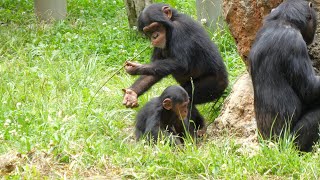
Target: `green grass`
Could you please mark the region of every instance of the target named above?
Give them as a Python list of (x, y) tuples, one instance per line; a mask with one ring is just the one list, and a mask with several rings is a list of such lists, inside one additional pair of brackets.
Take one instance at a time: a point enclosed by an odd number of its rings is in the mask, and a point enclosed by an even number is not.
[[(50, 24), (38, 23), (33, 12), (33, 1), (23, 0), (16, 1), (0, 0), (0, 146), (0, 169), (5, 157), (19, 153), (15, 158), (15, 169), (10, 173), (0, 173), (6, 179), (54, 179), (95, 177), (102, 176), (106, 179), (116, 178), (163, 179), (271, 179), (319, 179), (320, 159), (318, 151), (301, 155), (290, 146), (290, 142), (284, 142), (284, 146), (276, 145), (272, 146), (267, 142), (262, 142), (258, 151), (254, 154), (240, 146), (231, 135), (220, 138), (210, 137), (196, 145), (189, 141), (182, 150), (162, 142), (154, 146), (147, 146), (140, 142), (136, 143), (133, 136), (134, 118), (138, 109), (127, 109), (121, 104), (123, 95), (121, 89), (130, 86), (136, 77), (129, 76), (122, 70), (104, 86), (88, 108), (88, 104), (94, 94), (109, 77), (121, 67), (125, 60), (130, 59), (150, 43), (134, 30), (128, 28), (123, 0), (108, 1), (96, 0), (97, 1), (68, 0), (68, 16), (66, 20)], [(228, 31), (223, 29), (210, 34), (219, 47), (233, 82), (245, 69), (236, 51), (236, 47)], [(164, 88), (176, 82), (169, 76), (157, 84), (144, 95), (139, 98), (139, 102), (142, 106), (151, 98), (160, 94)], [(195, 18), (195, 1), (169, 0), (167, 2)], [(208, 104), (200, 106), (200, 110), (208, 121), (212, 121), (219, 111), (212, 111), (212, 103)], [(149, 61), (151, 50), (146, 50), (136, 60), (143, 63)]]

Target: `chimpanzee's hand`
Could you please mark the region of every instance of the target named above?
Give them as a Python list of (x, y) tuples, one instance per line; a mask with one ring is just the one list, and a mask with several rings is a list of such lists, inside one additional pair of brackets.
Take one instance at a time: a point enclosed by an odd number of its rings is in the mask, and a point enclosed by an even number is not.
[(125, 67), (126, 72), (131, 75), (137, 75), (137, 70), (138, 68), (143, 66), (143, 65), (138, 63), (127, 61), (125, 63), (124, 69)]
[(123, 105), (124, 105), (128, 108), (133, 108), (138, 106), (138, 100), (137, 96), (138, 97), (136, 93), (133, 90), (129, 89), (122, 89), (125, 94), (123, 100)]

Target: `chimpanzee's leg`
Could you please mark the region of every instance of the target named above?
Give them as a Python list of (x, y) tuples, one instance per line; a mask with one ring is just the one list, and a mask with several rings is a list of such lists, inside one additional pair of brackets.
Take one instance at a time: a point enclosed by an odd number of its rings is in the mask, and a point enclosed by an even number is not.
[[(200, 136), (205, 133), (205, 125), (204, 119), (199, 112), (195, 106), (196, 105), (192, 105), (191, 110), (191, 118), (189, 114), (188, 119), (190, 120), (189, 123), (188, 128), (189, 126), (189, 132), (190, 132), (192, 137), (196, 137), (197, 135), (201, 135)], [(198, 133), (198, 130), (204, 131), (204, 132)]]
[(320, 107), (315, 108), (317, 109), (313, 109), (305, 113), (301, 118), (295, 125), (293, 128), (293, 132), (297, 137), (295, 140), (295, 142), (301, 151), (310, 151), (312, 150), (312, 146), (319, 138), (319, 133), (320, 113)]
[(192, 100), (193, 104), (200, 104), (213, 101), (213, 100), (217, 99), (221, 96), (228, 85), (228, 78), (222, 75), (218, 76), (214, 76), (210, 75), (211, 76), (203, 76), (196, 79), (193, 79), (194, 88), (194, 92), (193, 93), (191, 81), (189, 81), (185, 84), (182, 85), (187, 92), (188, 92), (189, 96)]
[(204, 119), (200, 113), (199, 112), (195, 105), (194, 105), (190, 108), (192, 108), (191, 111), (191, 117), (190, 119), (194, 122), (191, 122), (190, 126), (193, 127), (191, 126), (195, 126), (196, 129), (200, 129), (204, 127), (205, 127)]
[[(213, 101), (221, 96), (228, 85), (228, 81), (227, 76), (221, 75), (219, 76), (206, 76), (200, 77), (196, 79), (193, 79), (193, 88), (190, 81), (183, 85), (181, 86), (187, 91), (190, 98), (192, 104), (191, 117), (190, 119), (194, 121), (194, 123), (191, 122), (190, 127), (191, 131), (192, 129), (194, 130), (201, 129), (205, 127), (204, 119), (199, 112), (195, 106), (196, 104), (200, 104)], [(193, 89), (194, 86), (194, 91)]]

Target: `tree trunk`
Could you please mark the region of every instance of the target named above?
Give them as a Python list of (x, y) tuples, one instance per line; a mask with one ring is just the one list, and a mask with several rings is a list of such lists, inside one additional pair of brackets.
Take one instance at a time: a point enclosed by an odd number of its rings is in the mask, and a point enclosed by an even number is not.
[(34, 0), (34, 6), (35, 12), (38, 18), (41, 20), (48, 22), (55, 20), (60, 20), (65, 19), (65, 18), (67, 15), (67, 0), (45, 0), (47, 1), (39, 0)]
[(198, 21), (202, 21), (200, 22), (210, 28), (210, 30), (215, 30), (215, 29), (223, 27), (223, 18), (221, 17), (222, 13), (222, 0), (196, 0), (196, 5)]
[(137, 25), (137, 20), (139, 15), (144, 8), (152, 3), (152, 0), (125, 0), (126, 8), (128, 17), (129, 25), (132, 29), (132, 27)]

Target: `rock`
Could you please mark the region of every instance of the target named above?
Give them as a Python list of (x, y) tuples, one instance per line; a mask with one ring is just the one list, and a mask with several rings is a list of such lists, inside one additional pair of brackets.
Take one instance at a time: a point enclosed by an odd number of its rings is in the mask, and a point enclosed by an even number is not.
[(235, 83), (232, 88), (232, 90), (230, 94), (225, 101), (222, 110), (222, 112), (218, 118), (214, 121), (214, 126), (219, 129), (224, 129), (226, 128), (234, 134), (236, 134), (242, 137), (246, 137), (255, 136), (256, 127), (256, 123), (254, 117), (253, 94), (253, 90), (251, 78), (247, 72), (239, 78)]
[(315, 66), (315, 72), (316, 70), (317, 74), (320, 74), (320, 0), (312, 0), (313, 4), (313, 6), (317, 11), (318, 20), (318, 24), (316, 33), (314, 41), (308, 48), (310, 57), (313, 63), (314, 68)]
[[(251, 46), (254, 41), (257, 32), (262, 25), (263, 19), (271, 10), (279, 5), (283, 0), (271, 0), (267, 1), (263, 0), (224, 0), (223, 5), (223, 14), (237, 45), (238, 51), (247, 67), (249, 65), (248, 61), (248, 57)], [(316, 36), (314, 42), (308, 47), (309, 51), (310, 57), (313, 62), (316, 72), (320, 73), (320, 21), (320, 0), (312, 0), (314, 7), (317, 11), (318, 17), (318, 24)]]
[(282, 2), (282, 0), (267, 0), (269, 1), (261, 0), (224, 0), (223, 7), (223, 14), (229, 26), (231, 32), (235, 40), (240, 54), (246, 65), (248, 66), (247, 58), (250, 50), (251, 45), (255, 38), (256, 33), (262, 25), (262, 21), (265, 15), (267, 15), (271, 10)]
[(241, 146), (240, 150), (246, 152), (247, 150), (251, 154), (255, 154), (259, 148), (258, 144), (257, 131), (257, 127), (254, 115), (253, 94), (253, 90), (251, 78), (247, 72), (237, 80), (233, 86), (230, 95), (226, 99), (223, 106), (222, 111), (220, 115), (214, 122), (212, 127), (208, 128), (208, 132), (209, 136), (214, 138), (218, 138), (227, 134), (228, 137), (232, 136), (236, 139), (236, 143)]

